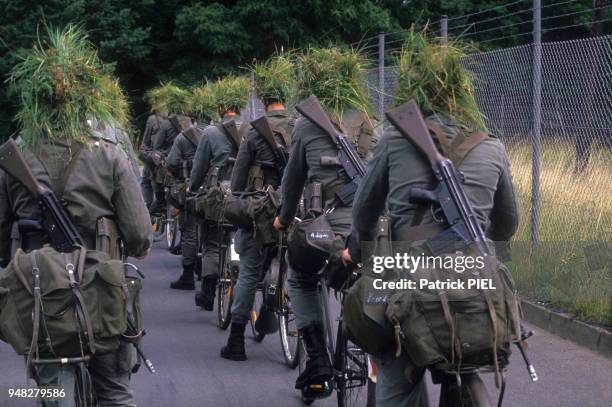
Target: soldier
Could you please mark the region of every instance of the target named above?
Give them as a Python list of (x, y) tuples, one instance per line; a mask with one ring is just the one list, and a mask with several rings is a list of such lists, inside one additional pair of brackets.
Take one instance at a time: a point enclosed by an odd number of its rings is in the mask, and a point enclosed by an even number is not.
[(162, 121), (165, 116), (160, 113), (153, 111), (147, 119), (140, 149), (140, 157), (144, 164), (142, 173), (141, 184), (141, 189), (148, 209), (151, 205), (154, 198), (154, 174), (153, 176), (154, 165), (150, 158), (150, 154), (152, 151), (152, 140), (154, 136), (159, 130)]
[[(168, 156), (166, 163), (168, 169), (177, 180), (182, 180), (188, 183), (193, 164), (193, 160), (198, 146), (203, 136), (203, 131), (213, 114), (201, 99), (208, 98), (212, 92), (210, 86), (206, 85), (193, 91), (191, 96), (195, 99), (190, 103), (194, 116), (202, 118), (205, 123), (182, 131), (175, 140)], [(179, 217), (179, 225), (181, 232), (182, 261), (183, 271), (179, 279), (171, 282), (170, 287), (174, 289), (195, 290), (194, 274), (202, 269), (198, 265), (198, 219), (182, 208)]]
[[(245, 129), (240, 119), (240, 110), (246, 106), (249, 86), (248, 79), (237, 77), (227, 77), (215, 83), (215, 92), (218, 104), (219, 116), (223, 119), (220, 126), (207, 126), (203, 133), (203, 138), (197, 148), (191, 173), (190, 186), (191, 191), (195, 192), (202, 187), (206, 188), (217, 182), (230, 181), (233, 165), (240, 143), (240, 130), (238, 135), (230, 134), (224, 126), (229, 125), (233, 122), (237, 128)], [(208, 311), (213, 311), (215, 293), (219, 272), (219, 231), (216, 223), (205, 221), (202, 227), (202, 289), (195, 297), (196, 305)]]
[[(303, 98), (313, 93), (328, 111), (331, 119), (357, 146), (362, 157), (366, 157), (374, 142), (372, 122), (368, 115), (368, 97), (360, 79), (362, 74), (362, 59), (356, 52), (333, 49), (310, 49), (302, 61), (303, 75), (299, 89)], [(336, 157), (337, 149), (331, 138), (313, 123), (302, 117), (296, 121), (289, 161), (282, 182), (282, 202), (280, 216), (275, 219), (275, 227), (279, 230), (284, 230), (293, 222), (306, 182), (309, 188), (315, 184), (321, 184), (323, 206), (329, 209), (335, 200), (335, 192), (351, 180), (337, 163), (323, 164), (321, 157)], [(327, 350), (317, 286), (320, 279), (319, 271), (306, 264), (293, 264), (289, 256), (288, 288), (296, 319), (296, 324), (304, 341), (308, 357), (305, 370), (297, 378), (295, 388), (301, 390), (306, 398), (313, 399), (329, 396), (331, 389), (328, 382), (332, 379), (332, 370)], [(327, 217), (335, 234), (344, 238), (349, 235), (351, 224), (351, 208), (338, 205)]]
[[(18, 119), (20, 130), (20, 141), (24, 156), (38, 182), (60, 195), (67, 211), (83, 239), (87, 249), (96, 249), (96, 223), (101, 217), (114, 219), (122, 237), (127, 255), (143, 258), (148, 254), (151, 244), (151, 226), (142, 195), (125, 155), (120, 146), (91, 136), (91, 128), (86, 124), (85, 112), (95, 117), (114, 118), (117, 123), (125, 123), (127, 114), (117, 99), (111, 97), (96, 76), (105, 70), (87, 38), (72, 27), (62, 32), (50, 32), (49, 40), (43, 43), (47, 49), (34, 48), (26, 58), (12, 70), (11, 80), (21, 98)], [(131, 370), (136, 360), (133, 345), (120, 341), (119, 347), (113, 351), (92, 355), (88, 366), (98, 406), (136, 406), (130, 387)], [(0, 249), (0, 255), (6, 263), (8, 250), (11, 225), (23, 219), (40, 219), (41, 211), (36, 201), (24, 186), (6, 174), (0, 178)], [(35, 376), (39, 386), (52, 386), (66, 389), (66, 394), (74, 395), (76, 368), (74, 364), (37, 366)], [(28, 251), (40, 248), (40, 242), (45, 240), (44, 235), (35, 238), (23, 240), (21, 249)], [(76, 405), (73, 396), (54, 402), (43, 402), (43, 405), (68, 407)], [(78, 55), (90, 55), (79, 60)], [(52, 89), (51, 96), (46, 89)]]
[[(165, 99), (164, 105), (169, 113), (168, 117), (161, 121), (159, 131), (152, 135), (152, 145), (153, 153), (157, 156), (156, 163), (155, 176), (160, 172), (165, 173), (165, 171), (159, 167), (165, 167), (165, 161), (178, 134), (185, 128), (189, 128), (191, 124), (191, 119), (184, 114), (190, 112), (189, 101), (189, 92), (175, 85), (170, 83), (162, 85), (160, 92), (160, 97)], [(166, 185), (156, 176), (154, 187), (154, 200), (150, 207), (151, 214), (159, 214), (166, 206), (165, 190), (164, 189)]]
[[(237, 361), (246, 360), (244, 341), (244, 332), (252, 310), (259, 276), (266, 256), (262, 243), (254, 234), (253, 230), (239, 229), (235, 237), (236, 249), (240, 256), (240, 269), (234, 293), (234, 298), (231, 310), (232, 320), (230, 335), (226, 346), (221, 349), (221, 357)], [(256, 64), (253, 68), (255, 75), (255, 91), (264, 103), (267, 120), (273, 133), (274, 141), (286, 149), (291, 145), (290, 136), (293, 129), (293, 122), (285, 109), (284, 104), (292, 92), (295, 81), (295, 66), (288, 55), (279, 55), (264, 63)], [(233, 170), (231, 186), (232, 192), (250, 192), (263, 189), (270, 186), (276, 189), (280, 186), (282, 174), (275, 157), (275, 150), (255, 128), (251, 127), (239, 150)]]
[[(467, 136), (466, 141), (478, 136), (475, 130), (484, 129), (484, 122), (476, 104), (470, 79), (460, 62), (461, 54), (456, 48), (430, 43), (420, 34), (412, 33), (412, 40), (402, 51), (401, 58), (411, 64), (400, 64), (399, 89), (396, 101), (398, 105), (411, 99), (419, 101), (431, 132), (439, 142), (441, 154), (459, 159), (458, 169), (464, 176), (464, 188), (483, 228), (492, 240), (508, 241), (516, 231), (519, 219), (517, 199), (510, 173), (507, 154), (502, 143), (493, 136), (486, 137), (469, 150), (463, 149), (468, 144), (462, 143), (454, 150), (453, 141)], [(393, 127), (388, 127), (369, 164), (367, 174), (361, 182), (353, 208), (353, 231), (343, 258), (344, 263), (360, 262), (368, 257), (367, 248), (375, 239), (378, 216), (388, 207), (393, 241), (410, 242), (427, 238), (449, 226), (438, 223), (439, 229), (429, 228), (429, 232), (419, 233), (423, 225), (432, 226), (437, 223), (428, 206), (410, 203), (409, 188), (434, 185), (435, 177), (427, 160), (414, 146)], [(404, 352), (399, 359), (394, 355), (395, 348), (378, 360), (377, 393), (376, 406), (428, 406), (423, 376), (425, 370), (414, 368)], [(453, 69), (452, 82), (441, 84), (436, 79), (451, 77), (436, 69)], [(431, 64), (427, 57), (435, 58), (436, 64)], [(412, 372), (408, 381), (404, 372)], [(427, 53), (423, 52), (423, 44), (427, 44)]]

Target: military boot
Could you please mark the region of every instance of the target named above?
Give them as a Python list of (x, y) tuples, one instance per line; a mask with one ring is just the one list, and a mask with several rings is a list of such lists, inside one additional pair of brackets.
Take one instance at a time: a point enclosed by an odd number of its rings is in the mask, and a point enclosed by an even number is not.
[(196, 305), (208, 311), (212, 311), (214, 307), (214, 302), (218, 277), (219, 276), (213, 275), (207, 275), (202, 278), (202, 291), (195, 295), (195, 301)]
[(183, 265), (183, 272), (179, 279), (171, 282), (170, 286), (172, 289), (189, 290), (195, 290), (194, 271), (194, 265)]
[(227, 344), (222, 348), (220, 353), (222, 358), (229, 359), (235, 361), (243, 361), (247, 359), (245, 351), (245, 340), (244, 335), (246, 323), (242, 322), (232, 322), (231, 326), (230, 335)]
[(304, 398), (311, 400), (330, 396), (333, 389), (330, 382), (333, 377), (333, 372), (326, 346), (323, 325), (319, 323), (314, 323), (299, 330), (306, 349), (307, 357), (306, 366), (304, 370), (298, 377), (296, 381), (295, 388), (301, 390)]

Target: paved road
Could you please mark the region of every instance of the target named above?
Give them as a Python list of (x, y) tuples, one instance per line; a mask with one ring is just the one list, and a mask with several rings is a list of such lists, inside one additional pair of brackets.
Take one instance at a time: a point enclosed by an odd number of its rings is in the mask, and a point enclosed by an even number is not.
[[(226, 340), (227, 333), (216, 328), (216, 314), (197, 310), (193, 303), (193, 292), (177, 292), (168, 288), (169, 281), (179, 275), (180, 259), (156, 248), (150, 258), (138, 264), (147, 277), (144, 283), (143, 305), (148, 333), (142, 346), (154, 361), (159, 372), (155, 377), (143, 370), (132, 379), (139, 407), (203, 407), (212, 406), (235, 407), (303, 406), (293, 385), (297, 372), (284, 366), (278, 335), (267, 337), (261, 344), (247, 339), (248, 362), (229, 362), (219, 357), (219, 350)], [(532, 358), (540, 376), (540, 382), (531, 384), (518, 354), (513, 355), (508, 377), (508, 385), (504, 405), (513, 407), (536, 406), (541, 407), (612, 406), (612, 361), (572, 343), (538, 329), (536, 335), (530, 342)], [(6, 344), (0, 342), (0, 388), (5, 393), (7, 387), (23, 386), (25, 382), (23, 362)], [(9, 403), (3, 394), (0, 399), (1, 407), (18, 407), (32, 405), (27, 403)], [(431, 406), (437, 405), (437, 388), (429, 384)], [(315, 402), (314, 406), (334, 406), (336, 399)], [(493, 393), (492, 377), (485, 377), (488, 389)]]

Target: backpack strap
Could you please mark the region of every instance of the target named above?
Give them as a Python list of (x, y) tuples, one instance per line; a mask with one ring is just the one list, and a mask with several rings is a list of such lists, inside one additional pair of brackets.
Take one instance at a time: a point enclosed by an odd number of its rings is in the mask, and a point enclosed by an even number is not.
[(32, 369), (32, 357), (35, 353), (38, 360), (38, 343), (40, 328), (41, 309), (42, 301), (40, 282), (40, 271), (37, 264), (36, 257), (36, 251), (32, 251), (29, 255), (31, 266), (31, 272), (33, 279), (32, 287), (33, 286), (32, 294), (34, 298), (33, 321), (33, 327), (31, 343), (26, 360), (26, 367), (30, 373), (34, 373)]
[(80, 285), (84, 267), (86, 251), (84, 247), (80, 247), (79, 251), (75, 253), (74, 260), (70, 260), (68, 253), (64, 253), (64, 257), (66, 262), (66, 268), (70, 281), (70, 287), (74, 297), (75, 309), (82, 329), (84, 328), (88, 346), (91, 355), (95, 355), (95, 341), (93, 328), (85, 303), (84, 299), (80, 291)]
[(453, 163), (455, 167), (458, 167), (462, 162), (469, 152), (483, 141), (490, 137), (487, 132), (480, 130), (475, 131), (467, 135), (460, 133), (450, 144), (442, 127), (439, 123), (428, 120), (426, 122), (428, 129), (434, 133), (435, 137), (439, 142), (443, 155), (449, 158)]
[(46, 159), (51, 159), (46, 153), (41, 152), (41, 154), (47, 157), (41, 157), (34, 153), (34, 155), (39, 161), (45, 170), (45, 172), (49, 175), (52, 189), (57, 198), (61, 200), (65, 191), (67, 183), (73, 171), (79, 155), (83, 148), (83, 144), (76, 143), (71, 146), (70, 150), (72, 151), (69, 163), (64, 170), (62, 176), (59, 180), (52, 178), (48, 168), (45, 162)]

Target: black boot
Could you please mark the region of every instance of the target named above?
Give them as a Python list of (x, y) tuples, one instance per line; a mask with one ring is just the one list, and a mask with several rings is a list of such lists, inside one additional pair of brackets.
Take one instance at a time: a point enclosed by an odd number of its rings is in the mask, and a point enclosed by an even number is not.
[(208, 275), (203, 277), (202, 282), (202, 291), (196, 294), (195, 299), (196, 306), (202, 307), (205, 310), (209, 311), (213, 311), (218, 276), (214, 275)]
[(247, 359), (245, 351), (245, 343), (244, 335), (246, 323), (236, 322), (232, 322), (231, 325), (230, 335), (227, 344), (220, 350), (221, 357), (235, 361), (243, 361)]
[(171, 282), (170, 286), (172, 289), (189, 290), (195, 290), (194, 271), (194, 265), (183, 265), (183, 272), (179, 279)]
[(319, 323), (314, 323), (299, 330), (305, 345), (307, 356), (306, 366), (304, 371), (298, 376), (295, 386), (296, 389), (302, 390), (303, 396), (309, 399), (313, 399), (326, 397), (330, 395), (332, 390), (331, 381), (333, 377), (333, 372), (326, 346), (323, 325)]

